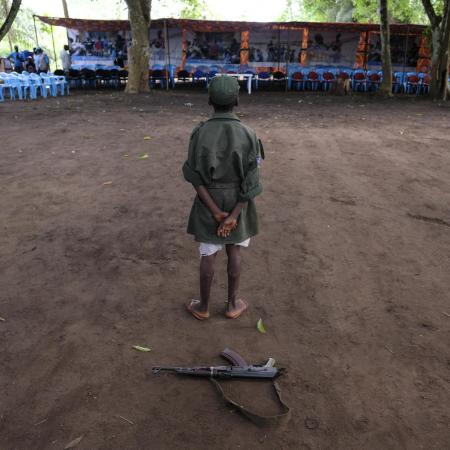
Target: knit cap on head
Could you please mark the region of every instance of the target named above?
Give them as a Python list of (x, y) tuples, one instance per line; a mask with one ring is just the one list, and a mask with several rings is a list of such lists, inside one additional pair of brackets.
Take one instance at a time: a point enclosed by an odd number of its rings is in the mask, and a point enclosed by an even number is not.
[(211, 102), (217, 105), (231, 105), (238, 98), (240, 86), (236, 78), (226, 75), (216, 75), (211, 81), (208, 88), (208, 91)]

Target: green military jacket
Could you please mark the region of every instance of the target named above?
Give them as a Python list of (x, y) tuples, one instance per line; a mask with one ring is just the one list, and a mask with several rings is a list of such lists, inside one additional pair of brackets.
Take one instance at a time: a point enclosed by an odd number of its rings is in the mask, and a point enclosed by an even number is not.
[(194, 201), (189, 218), (187, 232), (194, 235), (196, 240), (200, 242), (219, 244), (226, 244), (239, 243), (258, 233), (258, 222), (254, 198), (263, 191), (260, 181), (260, 167), (262, 147), (253, 130), (243, 125), (234, 113), (215, 113), (209, 120), (195, 128), (191, 135), (187, 160), (183, 166), (183, 173), (186, 180), (195, 186), (204, 185), (220, 209), (226, 212), (231, 212), (237, 202), (247, 202), (238, 219), (237, 228), (226, 238), (217, 236), (218, 224), (208, 208), (197, 195)]

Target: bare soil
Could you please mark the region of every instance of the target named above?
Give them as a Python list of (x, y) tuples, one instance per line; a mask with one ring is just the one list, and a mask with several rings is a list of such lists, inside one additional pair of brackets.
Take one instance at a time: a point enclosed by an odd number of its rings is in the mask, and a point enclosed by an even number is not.
[[(233, 322), (223, 316), (226, 287), (226, 258), (220, 254), (214, 287), (210, 321), (199, 322), (187, 314), (182, 303), (197, 296), (198, 250), (185, 228), (194, 192), (180, 176), (191, 128), (210, 114), (205, 91), (178, 91), (130, 97), (118, 92), (78, 93), (66, 98), (0, 104), (0, 317), (0, 450), (61, 449), (80, 436), (76, 450), (219, 449), (445, 449), (450, 443), (450, 107), (415, 98), (383, 100), (368, 96), (339, 97), (276, 92), (243, 94), (238, 113), (262, 137), (267, 157), (263, 165), (264, 194), (257, 200), (262, 230), (245, 253), (241, 295), (252, 305), (247, 315)], [(220, 364), (219, 352), (226, 347), (232, 347), (253, 363), (271, 356), (289, 372), (278, 381), (293, 414), (282, 427), (259, 428), (224, 404), (208, 380), (149, 374), (153, 365)], [(223, 387), (236, 398), (261, 414), (279, 411), (268, 382), (230, 382)], [(268, 332), (262, 335), (255, 328), (261, 316)], [(133, 345), (152, 347), (148, 354), (133, 350)]]

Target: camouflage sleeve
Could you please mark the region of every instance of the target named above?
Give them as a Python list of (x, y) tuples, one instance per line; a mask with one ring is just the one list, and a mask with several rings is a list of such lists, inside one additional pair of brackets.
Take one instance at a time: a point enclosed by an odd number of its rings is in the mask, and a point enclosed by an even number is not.
[(252, 141), (252, 148), (249, 153), (248, 166), (248, 170), (241, 185), (241, 191), (239, 197), (239, 202), (247, 202), (262, 193), (262, 185), (260, 179), (260, 167), (262, 159), (262, 145), (255, 135)]
[(182, 169), (185, 180), (191, 184), (196, 187), (205, 184), (201, 175), (197, 168), (196, 159), (196, 150), (198, 138), (198, 132), (199, 126), (192, 133), (190, 139), (188, 153), (188, 157), (183, 166)]

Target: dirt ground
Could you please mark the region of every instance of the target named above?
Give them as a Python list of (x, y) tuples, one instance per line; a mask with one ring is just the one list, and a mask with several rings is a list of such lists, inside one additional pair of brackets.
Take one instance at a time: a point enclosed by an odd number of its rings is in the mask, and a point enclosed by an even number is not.
[[(213, 291), (212, 318), (200, 323), (186, 313), (182, 303), (197, 295), (198, 249), (184, 229), (194, 193), (180, 176), (191, 128), (209, 114), (205, 91), (178, 91), (130, 98), (121, 93), (75, 93), (69, 98), (0, 104), (0, 317), (0, 450), (61, 449), (80, 436), (76, 450), (221, 449), (450, 449), (450, 107), (415, 98), (382, 100), (367, 96), (339, 97), (272, 92), (243, 95), (238, 113), (263, 139), (267, 156), (262, 168), (264, 192), (257, 202), (262, 230), (245, 253), (241, 295), (252, 304), (248, 313), (237, 321), (226, 320), (222, 314), (226, 297), (225, 255), (220, 256)], [(289, 421), (278, 428), (259, 428), (225, 405), (208, 380), (150, 375), (152, 365), (221, 364), (220, 351), (231, 346), (254, 363), (272, 355), (289, 373), (278, 381), (293, 412)], [(268, 382), (226, 382), (225, 390), (261, 414), (279, 411)], [(268, 330), (264, 336), (255, 329), (260, 316)], [(151, 353), (136, 352), (132, 345), (151, 346)]]

